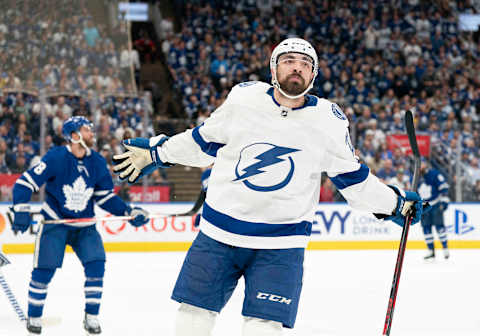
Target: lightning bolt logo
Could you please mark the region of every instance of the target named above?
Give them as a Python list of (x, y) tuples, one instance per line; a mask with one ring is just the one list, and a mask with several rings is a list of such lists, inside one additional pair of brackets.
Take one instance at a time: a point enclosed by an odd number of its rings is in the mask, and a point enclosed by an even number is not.
[[(295, 165), (293, 160), (290, 155), (286, 158), (282, 158), (280, 157), (300, 150), (296, 149), (278, 146), (268, 143), (255, 143), (244, 148), (240, 154), (240, 158), (235, 170), (236, 178), (232, 181), (241, 181), (249, 188), (254, 190), (263, 192), (277, 190), (283, 187), (289, 183), (293, 175)], [(287, 160), (287, 158), (290, 164), (290, 168), (285, 178), (281, 182), (271, 186), (261, 186), (255, 185), (248, 181), (250, 177), (265, 173), (268, 171), (263, 169)], [(249, 148), (257, 145), (265, 145), (273, 147), (254, 157), (258, 161), (242, 169), (241, 168), (242, 174), (239, 173), (239, 166), (242, 159), (242, 154)]]

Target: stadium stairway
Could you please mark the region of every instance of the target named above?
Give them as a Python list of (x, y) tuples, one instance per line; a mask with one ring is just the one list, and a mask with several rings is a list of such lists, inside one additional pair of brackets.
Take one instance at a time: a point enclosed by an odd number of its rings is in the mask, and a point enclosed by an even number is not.
[(183, 165), (175, 165), (167, 170), (168, 181), (172, 183), (171, 198), (170, 196), (171, 201), (181, 201), (185, 202), (190, 201), (194, 202), (197, 198), (200, 192), (201, 188), (201, 170), (198, 168), (182, 166)]

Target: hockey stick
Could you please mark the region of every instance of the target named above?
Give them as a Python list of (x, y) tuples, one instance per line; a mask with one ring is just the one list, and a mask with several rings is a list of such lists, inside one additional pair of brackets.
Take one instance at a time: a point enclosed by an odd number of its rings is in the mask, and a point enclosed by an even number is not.
[[(7, 298), (21, 322), (25, 322), (27, 319), (15, 296), (11, 290), (7, 282), (0, 269), (0, 285)], [(10, 262), (0, 251), (0, 268), (5, 265), (10, 264)]]
[(178, 214), (170, 215), (173, 216), (191, 216), (197, 213), (200, 208), (201, 208), (206, 198), (206, 191), (202, 189), (192, 209), (187, 212)]
[[(0, 286), (5, 294), (8, 300), (12, 306), (20, 321), (20, 322), (25, 323), (27, 319), (15, 296), (11, 290), (6, 280), (6, 279), (1, 271), (1, 267), (5, 265), (10, 264), (10, 262), (0, 251)], [(41, 319), (44, 326), (52, 326), (60, 324), (62, 320), (60, 317), (46, 317)]]
[[(65, 219), (43, 220), (39, 222), (42, 224), (76, 224), (73, 226), (82, 227), (92, 225), (93, 223), (105, 221), (116, 221), (131, 220), (135, 217), (129, 216), (111, 216), (107, 217), (103, 217), (97, 218), (98, 217), (84, 218), (73, 218)], [(196, 208), (194, 208), (185, 213), (171, 214), (156, 214), (149, 216), (149, 219), (162, 218), (166, 217), (181, 216), (190, 216), (196, 213), (200, 207)], [(13, 222), (13, 220), (10, 213), (6, 213), (11, 225)]]
[[(403, 227), (393, 279), (384, 326), (383, 335), (389, 336), (391, 328), (399, 283), (405, 253), (409, 230), (412, 220), (412, 214), (408, 214), (405, 219), (405, 222)], [(420, 154), (416, 138), (412, 112), (408, 110), (405, 115), (405, 123), (406, 129), (414, 159), (414, 172), (412, 186), (411, 190), (416, 191), (418, 185), (420, 168)]]
[(24, 313), (17, 300), (15, 296), (11, 290), (4, 276), (0, 269), (0, 285), (7, 298), (21, 322), (25, 322), (27, 320)]

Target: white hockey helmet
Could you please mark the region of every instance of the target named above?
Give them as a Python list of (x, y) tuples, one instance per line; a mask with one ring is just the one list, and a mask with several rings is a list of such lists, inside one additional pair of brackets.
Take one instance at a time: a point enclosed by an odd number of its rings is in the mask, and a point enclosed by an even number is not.
[[(295, 99), (300, 97), (306, 94), (313, 86), (313, 84), (318, 73), (318, 57), (315, 50), (311, 44), (305, 40), (300, 38), (289, 38), (284, 40), (275, 47), (272, 53), (270, 61), (270, 65), (272, 72), (272, 85), (276, 88), (285, 96), (291, 99)], [(294, 96), (289, 95), (284, 92), (281, 88), (279, 83), (277, 79), (276, 71), (278, 63), (278, 59), (280, 55), (287, 53), (293, 53), (291, 52), (304, 54), (312, 58), (313, 64), (313, 73), (314, 75), (309, 85), (301, 94)]]

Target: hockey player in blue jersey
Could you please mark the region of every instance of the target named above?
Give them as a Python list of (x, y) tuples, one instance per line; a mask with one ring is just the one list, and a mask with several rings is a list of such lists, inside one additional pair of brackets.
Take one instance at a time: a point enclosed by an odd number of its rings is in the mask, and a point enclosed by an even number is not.
[(445, 259), (448, 259), (450, 255), (448, 248), (448, 244), (447, 231), (444, 222), (443, 212), (447, 209), (449, 201), (448, 192), (449, 186), (447, 181), (443, 175), (437, 170), (433, 168), (429, 168), (429, 163), (422, 159), (421, 168), (421, 178), (418, 189), (420, 196), (432, 206), (431, 210), (423, 214), (421, 220), (421, 224), (429, 252), (425, 257), (426, 260), (433, 260), (435, 257), (433, 227), (435, 227), (438, 237), (442, 245)]
[[(45, 220), (72, 218), (94, 218), (94, 203), (114, 215), (122, 216), (126, 215), (134, 217), (130, 222), (133, 226), (142, 226), (148, 222), (148, 212), (138, 207), (132, 208), (113, 193), (113, 182), (104, 158), (91, 148), (94, 142), (93, 126), (89, 120), (78, 115), (65, 121), (63, 125), (63, 135), (70, 143), (66, 146), (56, 147), (47, 152), (38, 164), (22, 174), (15, 184), (13, 190), (13, 207), (14, 219), (12, 225), (14, 231), (25, 232), (32, 223), (29, 203), (32, 194), (45, 184), (46, 199), (41, 208), (41, 213)], [(84, 327), (88, 334), (94, 335), (101, 333), (98, 315), (101, 301), (106, 255), (101, 237), (96, 229), (95, 221), (82, 226), (55, 224), (40, 224), (35, 243), (34, 264), (28, 294), (28, 315), (27, 328), (31, 335), (41, 334), (41, 318), (49, 284), (57, 268), (62, 266), (66, 244), (70, 245), (83, 265), (86, 278), (84, 290), (86, 300), (84, 322)]]
[(419, 222), (422, 211), (422, 201), (416, 192), (407, 192), (385, 185), (363, 165), (359, 163), (350, 140), (347, 118), (336, 104), (306, 93), (312, 88), (318, 69), (318, 57), (311, 44), (301, 38), (290, 38), (282, 42), (273, 50), (270, 62), (273, 85), (260, 82), (247, 82), (236, 85), (223, 103), (202, 125), (169, 138), (161, 135), (148, 139), (138, 138), (124, 141), (127, 152), (115, 156), (117, 163), (113, 169), (131, 183), (158, 168), (177, 164), (204, 167), (214, 163), (209, 180), (208, 189), (200, 221), (200, 230), (187, 254), (171, 297), (181, 303), (177, 314), (175, 336), (210, 336), (216, 317), (229, 299), (241, 277), (245, 279), (242, 336), (280, 336), (283, 328), (293, 328), (295, 321), (302, 287), (304, 251), (308, 243), (320, 190), (321, 173), (325, 171), (351, 206), (403, 225), (407, 213), (413, 212), (413, 223)]

